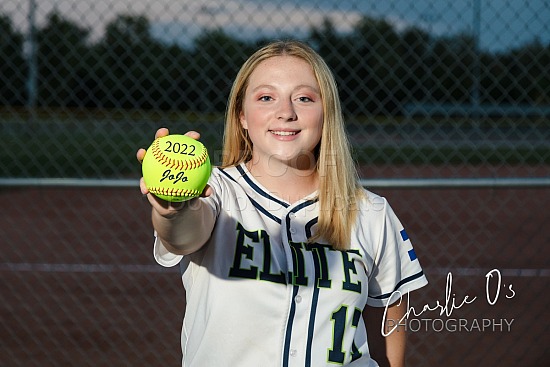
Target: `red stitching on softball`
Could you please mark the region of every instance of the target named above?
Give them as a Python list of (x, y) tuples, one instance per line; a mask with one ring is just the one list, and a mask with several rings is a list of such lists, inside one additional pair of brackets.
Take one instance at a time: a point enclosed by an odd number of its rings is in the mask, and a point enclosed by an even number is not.
[(169, 168), (175, 168), (179, 170), (183, 170), (192, 169), (199, 167), (207, 161), (208, 155), (206, 149), (202, 149), (201, 154), (196, 157), (186, 161), (183, 160), (170, 158), (165, 155), (161, 149), (159, 139), (156, 139), (153, 143), (151, 148), (151, 152), (157, 161), (161, 162), (161, 163)]
[(195, 197), (200, 195), (200, 190), (184, 189), (165, 188), (159, 187), (150, 187), (152, 188), (148, 188), (149, 192), (156, 195), (158, 194), (167, 196), (182, 197)]

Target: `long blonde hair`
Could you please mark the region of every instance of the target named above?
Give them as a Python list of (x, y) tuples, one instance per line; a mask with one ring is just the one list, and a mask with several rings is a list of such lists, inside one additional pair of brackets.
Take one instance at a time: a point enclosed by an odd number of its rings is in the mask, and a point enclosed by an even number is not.
[(222, 166), (227, 167), (246, 162), (252, 158), (252, 143), (240, 121), (244, 97), (250, 76), (259, 63), (269, 58), (283, 55), (297, 57), (306, 61), (312, 68), (320, 88), (323, 105), (324, 120), (321, 141), (315, 152), (316, 167), (319, 178), (318, 198), (320, 207), (316, 233), (309, 241), (324, 239), (336, 249), (344, 250), (349, 248), (352, 228), (357, 216), (357, 202), (363, 191), (359, 184), (357, 173), (351, 154), (350, 147), (345, 130), (343, 117), (335, 79), (330, 69), (321, 56), (306, 44), (296, 41), (277, 41), (269, 44), (258, 50), (243, 64), (232, 86), (227, 107)]

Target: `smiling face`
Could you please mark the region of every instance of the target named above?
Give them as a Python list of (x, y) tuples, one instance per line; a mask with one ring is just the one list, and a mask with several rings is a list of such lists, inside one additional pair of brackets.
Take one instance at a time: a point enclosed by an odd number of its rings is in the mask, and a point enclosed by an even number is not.
[(321, 138), (323, 123), (323, 105), (319, 85), (311, 67), (306, 61), (294, 56), (275, 56), (260, 62), (250, 76), (244, 97), (240, 121), (244, 129), (248, 130), (248, 134), (253, 145), (252, 150), (252, 161), (262, 164), (280, 163), (299, 168), (303, 166), (308, 169), (315, 163), (314, 151)]

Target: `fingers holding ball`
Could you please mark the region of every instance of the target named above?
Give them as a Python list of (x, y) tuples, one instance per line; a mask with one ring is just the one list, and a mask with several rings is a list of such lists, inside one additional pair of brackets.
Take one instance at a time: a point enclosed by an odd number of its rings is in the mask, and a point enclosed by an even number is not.
[(147, 151), (140, 149), (135, 156), (142, 162), (143, 181), (139, 184), (142, 192), (147, 191), (160, 198), (169, 202), (182, 202), (201, 195), (207, 184), (212, 168), (206, 147), (197, 140), (201, 135), (192, 131), (184, 135), (164, 135), (169, 131), (165, 129), (158, 129), (156, 138)]

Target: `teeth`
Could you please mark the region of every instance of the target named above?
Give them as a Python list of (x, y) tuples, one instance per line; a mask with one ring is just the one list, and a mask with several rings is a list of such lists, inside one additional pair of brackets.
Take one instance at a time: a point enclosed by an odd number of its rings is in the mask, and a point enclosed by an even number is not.
[(297, 133), (298, 132), (282, 131), (272, 131), (273, 134), (281, 136), (287, 136), (296, 135)]

